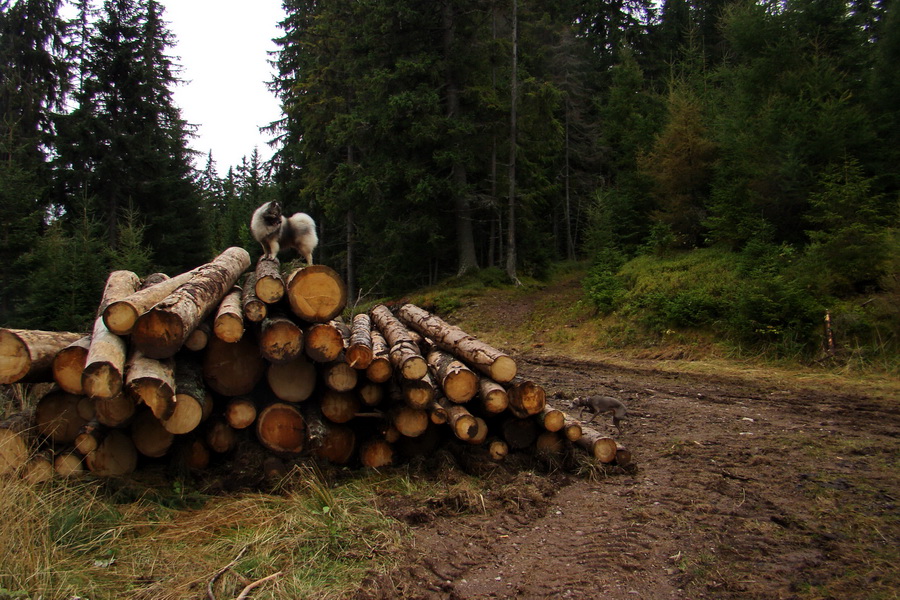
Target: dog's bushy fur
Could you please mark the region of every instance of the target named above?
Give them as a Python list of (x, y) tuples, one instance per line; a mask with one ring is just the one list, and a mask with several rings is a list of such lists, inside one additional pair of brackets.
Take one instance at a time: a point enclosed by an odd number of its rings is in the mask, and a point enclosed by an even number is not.
[(300, 211), (289, 217), (284, 217), (280, 204), (274, 201), (265, 203), (255, 210), (251, 219), (250, 227), (252, 235), (262, 246), (265, 258), (275, 259), (281, 249), (288, 248), (294, 248), (304, 258), (308, 265), (313, 265), (312, 254), (318, 243), (315, 221), (308, 215)]

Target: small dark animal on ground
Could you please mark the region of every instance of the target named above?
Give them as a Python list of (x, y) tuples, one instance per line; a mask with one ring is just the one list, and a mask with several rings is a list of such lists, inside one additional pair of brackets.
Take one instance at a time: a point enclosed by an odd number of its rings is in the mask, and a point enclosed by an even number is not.
[(586, 396), (573, 398), (573, 407), (581, 407), (580, 418), (583, 418), (584, 411), (588, 410), (594, 414), (588, 422), (592, 422), (599, 414), (612, 411), (613, 415), (612, 423), (621, 435), (620, 421), (627, 416), (626, 406), (618, 399), (608, 396)]
[(312, 254), (318, 243), (315, 221), (308, 215), (300, 211), (289, 217), (283, 216), (281, 205), (275, 201), (265, 203), (255, 210), (251, 219), (250, 226), (252, 235), (262, 246), (265, 258), (275, 259), (281, 248), (294, 248), (304, 258), (308, 265), (313, 265)]

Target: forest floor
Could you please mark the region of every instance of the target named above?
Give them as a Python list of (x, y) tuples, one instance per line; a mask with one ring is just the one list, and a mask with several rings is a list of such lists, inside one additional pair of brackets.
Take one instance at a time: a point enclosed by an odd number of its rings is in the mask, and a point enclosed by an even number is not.
[[(617, 436), (606, 414), (594, 422), (632, 450), (634, 463), (629, 469), (614, 468), (591, 475), (564, 469), (520, 469), (508, 464), (482, 473), (488, 484), (474, 497), (447, 496), (422, 505), (397, 496), (379, 499), (382, 511), (410, 525), (411, 539), (393, 569), (363, 581), (356, 599), (606, 598), (610, 599), (793, 598), (900, 598), (900, 385), (882, 377), (876, 385), (831, 378), (826, 372), (780, 373), (777, 369), (721, 367), (704, 361), (609, 357), (579, 350), (571, 355), (558, 344), (536, 342), (532, 331), (528, 338), (502, 340), (519, 349), (520, 371), (558, 397), (554, 405), (577, 417), (568, 399), (589, 392), (616, 396), (629, 406), (623, 434)], [(474, 315), (497, 315), (486, 337), (496, 340), (534, 317), (537, 303), (560, 306), (545, 294), (485, 300), (456, 312), (455, 323), (470, 323)], [(452, 481), (456, 469), (448, 469), (445, 476)]]

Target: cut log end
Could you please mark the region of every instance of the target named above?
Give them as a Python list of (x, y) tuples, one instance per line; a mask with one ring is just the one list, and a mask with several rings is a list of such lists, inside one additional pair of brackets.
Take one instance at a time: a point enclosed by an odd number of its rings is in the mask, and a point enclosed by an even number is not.
[(103, 314), (103, 320), (110, 332), (120, 336), (130, 334), (140, 315), (136, 307), (129, 302), (123, 301), (116, 301), (107, 306)]
[(172, 313), (151, 309), (137, 320), (131, 336), (132, 343), (141, 353), (150, 358), (162, 359), (171, 357), (180, 349), (186, 336), (182, 320)]
[(515, 377), (517, 373), (517, 366), (514, 360), (510, 356), (502, 355), (496, 358), (490, 367), (490, 374), (491, 378), (500, 383), (506, 383), (512, 381)]
[(339, 315), (346, 306), (347, 298), (347, 291), (346, 286), (338, 274), (332, 268), (322, 265), (312, 265), (297, 270), (292, 273), (287, 284), (287, 295), (292, 311), (298, 316), (306, 321), (321, 323), (329, 321)]
[(306, 426), (304, 418), (298, 409), (292, 405), (283, 403), (275, 403), (265, 408), (258, 416), (256, 430), (259, 441), (267, 448), (273, 452), (283, 455), (297, 455), (303, 451), (306, 438)]

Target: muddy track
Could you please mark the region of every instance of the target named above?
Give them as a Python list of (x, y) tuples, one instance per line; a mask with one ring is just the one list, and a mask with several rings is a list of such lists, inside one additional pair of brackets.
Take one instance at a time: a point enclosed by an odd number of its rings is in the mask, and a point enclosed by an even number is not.
[[(636, 468), (592, 477), (561, 470), (517, 469), (515, 463), (485, 475), (492, 483), (482, 498), (455, 499), (446, 504), (412, 507), (395, 498), (382, 509), (411, 526), (412, 539), (400, 565), (389, 574), (366, 580), (356, 598), (420, 598), (424, 599), (541, 598), (895, 598), (900, 579), (895, 568), (900, 531), (898, 519), (900, 448), (900, 412), (893, 401), (859, 395), (780, 387), (736, 378), (628, 368), (560, 356), (522, 359), (520, 370), (560, 397), (555, 405), (577, 416), (565, 398), (594, 390), (616, 396), (630, 406), (622, 441), (634, 452)], [(600, 428), (615, 433), (606, 417), (597, 420)], [(457, 464), (446, 471), (449, 485)]]

